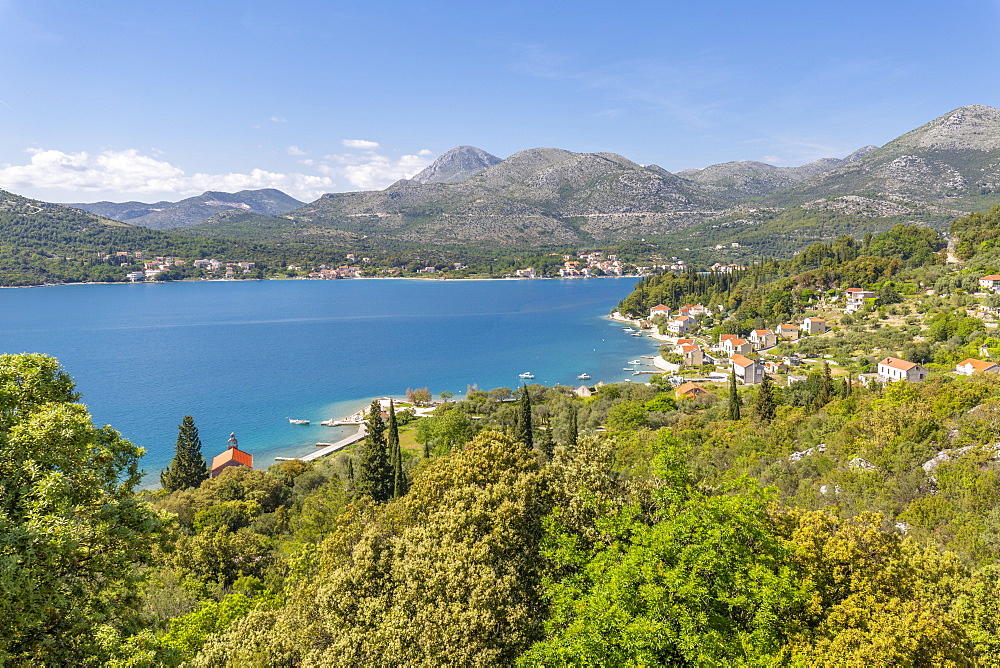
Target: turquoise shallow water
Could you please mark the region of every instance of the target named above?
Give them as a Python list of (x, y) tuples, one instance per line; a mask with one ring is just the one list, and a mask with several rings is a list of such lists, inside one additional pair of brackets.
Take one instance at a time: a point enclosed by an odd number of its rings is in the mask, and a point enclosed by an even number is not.
[[(170, 462), (181, 417), (193, 414), (208, 458), (224, 450), (229, 433), (235, 430), (242, 448), (254, 454), (256, 467), (267, 467), (275, 456), (297, 456), (314, 450), (316, 442), (337, 440), (345, 430), (318, 426), (318, 421), (351, 413), (378, 396), (403, 396), (407, 388), (428, 387), (435, 395), (446, 390), (462, 396), (470, 383), (484, 389), (519, 385), (518, 373), (531, 370), (537, 383), (578, 385), (577, 374), (586, 371), (594, 378), (590, 382), (632, 379), (625, 362), (658, 348), (652, 339), (631, 337), (604, 316), (630, 291), (635, 278), (586, 280), (469, 281), (381, 280), (196, 282), (124, 285), (88, 285), (0, 290), (0, 353), (39, 352), (56, 356), (74, 378), (97, 424), (110, 424), (147, 450), (143, 468), (153, 474)], [(311, 426), (288, 425), (287, 417), (311, 419)]]

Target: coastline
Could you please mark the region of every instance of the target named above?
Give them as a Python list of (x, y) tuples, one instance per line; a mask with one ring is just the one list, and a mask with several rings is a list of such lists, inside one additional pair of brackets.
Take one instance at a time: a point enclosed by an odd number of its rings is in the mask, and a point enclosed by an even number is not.
[(632, 274), (619, 276), (590, 276), (586, 277), (574, 276), (544, 277), (501, 277), (495, 278), (473, 277), (445, 277), (391, 276), (380, 277), (373, 276), (332, 279), (326, 279), (299, 277), (280, 277), (229, 279), (222, 278), (202, 279), (188, 279), (165, 281), (87, 281), (25, 285), (0, 285), (0, 289), (22, 289), (95, 285), (164, 285), (182, 283), (193, 283), (214, 282), (231, 283), (277, 281), (293, 281), (370, 280), (384, 281), (389, 280), (420, 281), (523, 281), (576, 280), (645, 278), (641, 275)]

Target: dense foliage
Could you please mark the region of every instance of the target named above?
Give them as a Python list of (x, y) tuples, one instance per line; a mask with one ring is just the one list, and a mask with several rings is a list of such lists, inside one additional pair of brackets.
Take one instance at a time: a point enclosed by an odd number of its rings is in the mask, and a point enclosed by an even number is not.
[(115, 630), (134, 634), (141, 627), (137, 586), (141, 581), (139, 567), (152, 563), (152, 549), (165, 525), (147, 504), (138, 502), (131, 492), (140, 479), (138, 460), (143, 452), (109, 427), (94, 427), (86, 408), (78, 403), (72, 380), (53, 359), (39, 355), (0, 355), (0, 591), (0, 664), (65, 665), (97, 662), (103, 655), (102, 636)]
[[(375, 403), (368, 410), (366, 442), (315, 462), (287, 461), (264, 471), (235, 466), (196, 485), (132, 495), (136, 452), (108, 428), (95, 429), (76, 403), (69, 378), (49, 358), (15, 356), (0, 365), (0, 445), (9, 451), (2, 491), (4, 543), (46, 547), (16, 554), (32, 568), (0, 570), (4, 585), (29, 593), (31, 606), (8, 605), (7, 662), (100, 662), (114, 666), (193, 665), (995, 665), (1000, 662), (1000, 442), (1000, 376), (948, 374), (956, 361), (972, 356), (1000, 357), (1000, 342), (980, 317), (993, 297), (967, 294), (979, 287), (977, 274), (940, 265), (938, 236), (922, 228), (897, 227), (879, 236), (814, 245), (792, 260), (763, 262), (737, 274), (664, 276), (642, 282), (624, 304), (640, 312), (655, 303), (705, 302), (716, 312), (702, 320), (709, 334), (773, 322), (835, 302), (850, 284), (872, 289), (878, 298), (835, 324), (836, 332), (780, 345), (806, 359), (798, 382), (740, 387), (731, 376), (695, 400), (677, 397), (666, 379), (598, 386), (584, 398), (568, 387), (471, 388), (463, 400), (442, 402), (429, 417)], [(933, 372), (926, 382), (862, 385), (854, 379), (877, 359), (876, 351), (922, 360)], [(99, 482), (100, 498), (63, 503), (79, 478)], [(78, 537), (91, 536), (108, 554), (80, 556)], [(47, 526), (60, 527), (59, 540), (18, 537)], [(144, 501), (173, 522), (173, 532), (157, 545), (165, 527)], [(39, 517), (37, 500), (53, 496), (52, 516)], [(87, 567), (104, 568), (96, 585)], [(430, 390), (410, 392), (426, 404)], [(54, 640), (74, 633), (66, 648)]]

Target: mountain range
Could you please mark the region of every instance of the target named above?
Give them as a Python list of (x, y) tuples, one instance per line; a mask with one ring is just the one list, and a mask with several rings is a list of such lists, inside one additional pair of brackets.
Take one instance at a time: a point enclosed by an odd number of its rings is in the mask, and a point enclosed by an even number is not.
[(842, 158), (826, 158), (798, 167), (781, 167), (753, 161), (733, 162), (672, 173), (656, 165), (641, 165), (615, 153), (576, 153), (556, 148), (528, 149), (502, 159), (469, 145), (453, 148), (412, 179), (398, 181), (384, 190), (329, 194), (283, 215), (263, 217), (248, 211), (225, 211), (186, 231), (202, 235), (307, 240), (372, 241), (429, 245), (491, 246), (508, 248), (613, 243), (639, 238), (704, 239), (714, 235), (706, 230), (743, 225), (755, 226), (752, 237), (797, 226), (799, 220), (837, 220), (835, 225), (820, 224), (822, 231), (804, 233), (806, 237), (884, 228), (894, 223), (912, 221), (944, 228), (954, 217), (1000, 202), (1000, 111), (983, 105), (958, 108), (880, 147), (866, 146)]
[(268, 215), (280, 215), (301, 207), (304, 203), (276, 189), (245, 190), (234, 193), (211, 191), (176, 202), (163, 201), (150, 204), (133, 201), (118, 203), (104, 201), (93, 203), (69, 203), (64, 205), (80, 209), (111, 219), (155, 229), (164, 229), (195, 225), (224, 210), (236, 210)]
[(456, 146), (410, 179), (400, 180), (383, 190), (327, 194), (306, 205), (276, 190), (207, 193), (180, 202), (75, 204), (71, 206), (135, 225), (173, 228), (184, 235), (265, 243), (332, 244), (339, 247), (451, 247), (506, 249), (600, 245), (643, 239), (684, 247), (711, 247), (723, 243), (787, 253), (813, 240), (843, 233), (859, 234), (888, 227), (897, 222), (917, 222), (944, 229), (955, 217), (1000, 203), (1000, 111), (980, 104), (958, 108), (879, 147), (866, 146), (842, 158), (826, 158), (798, 167), (781, 167), (753, 161), (732, 162), (672, 173), (656, 165), (641, 165), (615, 153), (578, 153), (556, 148), (530, 148), (503, 159), (473, 146)]

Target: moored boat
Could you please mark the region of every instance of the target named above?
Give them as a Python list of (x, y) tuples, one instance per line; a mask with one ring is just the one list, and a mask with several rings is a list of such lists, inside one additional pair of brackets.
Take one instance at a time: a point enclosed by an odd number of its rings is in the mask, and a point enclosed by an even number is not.
[(290, 424), (303, 425), (309, 425), (310, 421), (306, 419), (299, 419), (287, 418)]
[(581, 373), (576, 377), (580, 380), (585, 380), (592, 379), (590, 375), (586, 373)]
[(529, 372), (525, 372), (520, 374), (519, 373), (518, 377), (524, 379), (533, 379), (535, 378), (534, 374), (533, 374)]

